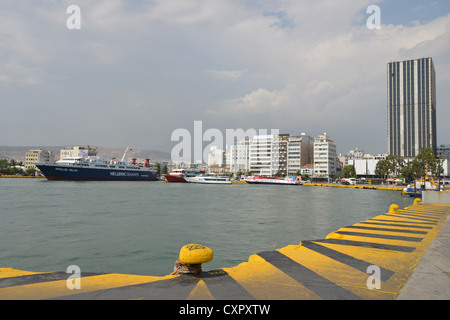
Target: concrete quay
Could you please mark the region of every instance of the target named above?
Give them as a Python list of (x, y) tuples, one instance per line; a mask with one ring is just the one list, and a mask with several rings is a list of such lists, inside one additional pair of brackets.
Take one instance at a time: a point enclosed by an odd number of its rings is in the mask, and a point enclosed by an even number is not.
[(450, 220), (450, 204), (415, 204), (402, 209), (393, 204), (388, 213), (381, 214), (371, 219), (347, 226), (329, 234), (324, 239), (308, 240), (276, 250), (251, 255), (248, 260), (234, 267), (202, 272), (196, 276), (186, 274), (161, 277), (119, 274), (82, 273), (79, 279), (79, 288), (69, 289), (70, 274), (63, 272), (39, 272), (25, 271), (8, 268), (0, 268), (0, 300), (43, 300), (47, 299), (68, 300), (127, 300), (131, 299), (148, 300), (377, 300), (450, 299), (450, 293)]

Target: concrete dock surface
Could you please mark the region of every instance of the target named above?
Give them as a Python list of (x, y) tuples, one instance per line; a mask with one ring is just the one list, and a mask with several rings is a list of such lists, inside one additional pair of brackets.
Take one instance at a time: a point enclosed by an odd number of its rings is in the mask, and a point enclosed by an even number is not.
[[(383, 213), (371, 219), (347, 226), (329, 234), (324, 239), (308, 240), (272, 251), (261, 252), (250, 256), (248, 260), (234, 267), (202, 272), (196, 275), (184, 274), (161, 277), (120, 274), (81, 273), (80, 278), (74, 279), (66, 272), (44, 272), (26, 271), (9, 268), (0, 268), (0, 300), (44, 300), (48, 299), (67, 300), (265, 300), (379, 300), (450, 299), (450, 223), (447, 218), (450, 214), (450, 204), (415, 204), (402, 209), (392, 205), (388, 213)], [(208, 266), (204, 263), (203, 270)]]

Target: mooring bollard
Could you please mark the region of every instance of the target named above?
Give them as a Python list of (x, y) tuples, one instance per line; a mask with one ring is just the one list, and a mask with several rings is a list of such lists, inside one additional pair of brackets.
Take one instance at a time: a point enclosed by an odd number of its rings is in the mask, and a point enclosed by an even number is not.
[(199, 244), (190, 244), (182, 247), (179, 254), (179, 258), (175, 262), (174, 270), (170, 275), (185, 274), (198, 274), (202, 271), (201, 264), (209, 262), (213, 259), (213, 251), (209, 248)]
[(396, 209), (399, 209), (399, 205), (395, 204), (392, 204), (389, 209), (389, 212), (387, 213), (394, 213), (398, 210)]

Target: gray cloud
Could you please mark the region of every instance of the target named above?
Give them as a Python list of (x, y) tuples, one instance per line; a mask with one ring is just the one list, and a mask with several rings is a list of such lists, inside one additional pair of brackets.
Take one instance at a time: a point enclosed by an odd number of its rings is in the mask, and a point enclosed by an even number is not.
[(439, 17), (408, 25), (382, 22), (381, 30), (368, 30), (365, 25), (365, 8), (380, 1), (260, 1), (256, 2), (183, 0), (177, 1), (77, 1), (82, 13), (81, 30), (68, 30), (65, 25), (66, 11), (71, 1), (40, 1), (3, 1), (0, 16), (0, 112), (9, 116), (0, 118), (0, 145), (56, 145), (83, 144), (119, 147), (127, 145), (143, 148), (170, 151), (173, 145), (170, 141), (171, 132), (178, 128), (193, 129), (193, 120), (204, 120), (203, 128), (251, 128), (278, 128), (281, 132), (318, 134), (325, 131), (336, 139), (340, 153), (357, 146), (371, 153), (386, 152), (386, 63), (392, 60), (433, 56), (438, 79), (438, 143), (450, 143), (450, 130), (444, 120), (450, 117), (445, 101), (449, 100), (450, 65), (450, 16), (446, 11)]

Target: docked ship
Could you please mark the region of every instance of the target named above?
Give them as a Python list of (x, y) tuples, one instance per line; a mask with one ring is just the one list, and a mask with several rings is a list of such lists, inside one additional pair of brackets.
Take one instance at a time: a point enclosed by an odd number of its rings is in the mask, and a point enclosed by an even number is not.
[(197, 170), (179, 169), (174, 169), (168, 174), (164, 175), (165, 178), (167, 182), (182, 182), (186, 183), (187, 182), (186, 177), (195, 177), (203, 173), (203, 172)]
[(229, 176), (222, 176), (212, 173), (205, 173), (207, 174), (203, 174), (192, 177), (186, 177), (186, 181), (191, 183), (212, 184), (230, 184), (232, 183)]
[(48, 180), (80, 180), (103, 181), (153, 181), (158, 179), (156, 169), (150, 165), (149, 158), (142, 163), (137, 163), (135, 158), (130, 162), (124, 161), (128, 148), (120, 161), (98, 156), (74, 157), (65, 157), (54, 163), (37, 163), (36, 165)]
[(297, 185), (301, 184), (301, 181), (299, 180), (287, 177), (288, 178), (282, 178), (278, 177), (274, 178), (265, 178), (260, 175), (246, 178), (246, 182), (250, 184), (262, 184), (283, 185)]

